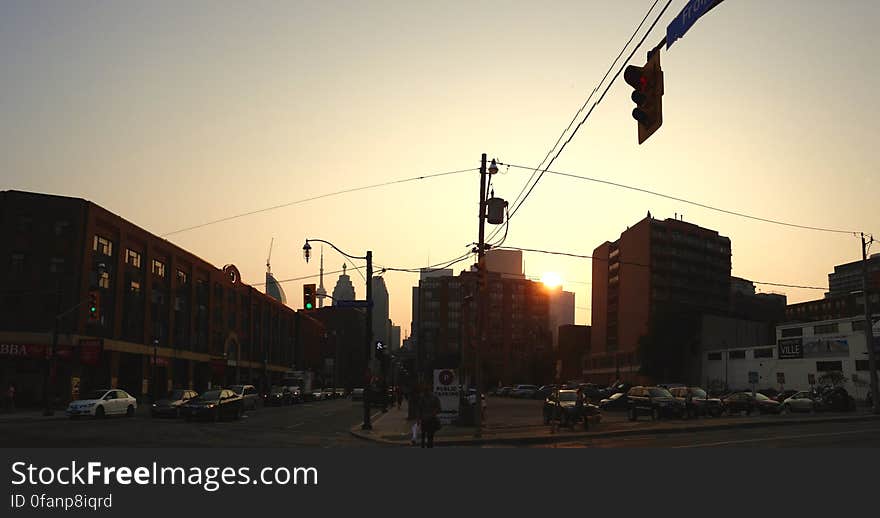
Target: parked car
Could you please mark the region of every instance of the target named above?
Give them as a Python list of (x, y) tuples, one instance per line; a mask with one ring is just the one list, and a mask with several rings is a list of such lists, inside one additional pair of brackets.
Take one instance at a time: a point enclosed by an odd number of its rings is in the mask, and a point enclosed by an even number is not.
[(788, 389), (790, 390), (785, 390), (781, 392), (774, 398), (777, 402), (782, 403), (787, 399), (791, 397), (801, 391), (794, 390)]
[(280, 406), (293, 404), (294, 400), (294, 394), (288, 387), (278, 385), (272, 386), (267, 396), (266, 404), (274, 406)]
[(531, 385), (521, 384), (515, 386), (511, 393), (511, 396), (517, 398), (532, 398), (537, 391), (538, 391), (538, 387), (535, 385)]
[(751, 392), (742, 391), (731, 394), (722, 399), (722, 406), (725, 412), (732, 414), (745, 412), (749, 414), (780, 413), (782, 406), (777, 402), (758, 392), (753, 396)]
[(510, 397), (513, 388), (509, 386), (504, 386), (506, 387), (503, 387), (499, 390), (498, 395), (504, 397)]
[(66, 414), (72, 419), (85, 415), (100, 418), (111, 415), (124, 415), (128, 417), (134, 416), (137, 406), (137, 400), (122, 389), (100, 389), (87, 394), (80, 399), (72, 401), (66, 410)]
[(616, 393), (607, 398), (600, 400), (599, 405), (600, 409), (604, 411), (623, 410), (628, 410), (629, 406), (627, 393)]
[(600, 419), (600, 412), (599, 407), (585, 402), (583, 408), (583, 413), (579, 413), (576, 405), (577, 397), (577, 392), (573, 390), (560, 389), (553, 392), (549, 397), (545, 399), (542, 411), (544, 424), (548, 424), (552, 421), (559, 421), (561, 426), (573, 426), (580, 422), (584, 422), (584, 429), (588, 428), (589, 421), (595, 421)]
[(630, 383), (618, 381), (611, 385), (601, 390), (601, 395), (605, 398), (609, 397), (616, 393), (627, 393), (633, 387)]
[(351, 393), (351, 398), (353, 401), (358, 400), (363, 400), (364, 396), (364, 388), (353, 388), (352, 392)]
[(243, 411), (243, 398), (235, 394), (232, 390), (226, 389), (214, 389), (205, 392), (196, 398), (190, 400), (180, 406), (181, 414), (188, 421), (195, 419), (206, 419), (217, 421), (224, 419), (239, 419)]
[(336, 393), (335, 389), (331, 387), (332, 388), (324, 388), (323, 393), (323, 398), (326, 399), (332, 399), (336, 398)]
[(707, 392), (700, 387), (691, 387), (683, 386), (681, 387), (674, 387), (668, 390), (684, 408), (682, 418), (687, 418), (701, 416), (706, 416), (719, 417), (722, 413), (722, 409), (721, 400), (717, 398), (710, 398)]
[(261, 403), (257, 389), (252, 385), (233, 385), (228, 388), (243, 399), (243, 410), (245, 411), (257, 409)]
[(336, 387), (334, 390), (336, 398), (342, 398), (346, 397), (346, 392), (344, 388), (340, 387)]
[(815, 412), (819, 407), (819, 402), (813, 394), (807, 391), (801, 391), (793, 394), (782, 402), (782, 411), (787, 412), (785, 413), (798, 411), (807, 412)]
[(180, 414), (180, 406), (189, 400), (198, 396), (198, 392), (191, 390), (176, 389), (169, 392), (166, 397), (159, 400), (152, 404), (151, 409), (151, 416), (155, 418), (164, 416), (171, 417), (178, 417)]
[(545, 385), (539, 388), (534, 394), (533, 398), (538, 399), (545, 399), (551, 395), (558, 387), (552, 384), (550, 385)]
[(819, 409), (822, 410), (843, 412), (841, 411), (850, 411), (855, 409), (855, 399), (849, 395), (845, 388), (842, 387), (826, 388), (819, 397)]
[(596, 385), (592, 383), (580, 383), (577, 388), (581, 389), (584, 394), (588, 399), (591, 403), (598, 404), (604, 397), (602, 396), (601, 389)]
[(684, 405), (674, 398), (667, 389), (654, 386), (649, 387), (641, 386), (631, 387), (627, 394), (628, 400), (628, 416), (631, 421), (637, 420), (640, 414), (647, 414), (651, 416), (653, 420), (658, 420), (664, 417), (681, 417), (684, 413)]

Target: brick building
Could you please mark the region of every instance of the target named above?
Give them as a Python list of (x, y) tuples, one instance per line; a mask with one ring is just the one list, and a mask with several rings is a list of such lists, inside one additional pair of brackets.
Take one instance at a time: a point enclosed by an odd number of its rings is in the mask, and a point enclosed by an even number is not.
[[(60, 402), (92, 388), (114, 386), (138, 396), (163, 392), (173, 386), (205, 390), (208, 386), (245, 382), (265, 387), (292, 367), (312, 344), (295, 342), (296, 311), (243, 282), (233, 264), (221, 269), (84, 199), (5, 190), (0, 195), (0, 260), (8, 265), (0, 282), (0, 383), (16, 382), (22, 402), (42, 400), (44, 375), (52, 364), (50, 391)], [(55, 316), (62, 313), (54, 362), (49, 361)], [(85, 303), (93, 292), (100, 303), (94, 318)]]

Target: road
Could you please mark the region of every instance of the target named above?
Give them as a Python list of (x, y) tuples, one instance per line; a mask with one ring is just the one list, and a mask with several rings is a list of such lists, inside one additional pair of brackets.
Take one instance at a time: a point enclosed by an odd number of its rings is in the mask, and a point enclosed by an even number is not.
[(709, 448), (716, 447), (801, 448), (809, 447), (854, 448), (880, 448), (880, 422), (876, 421), (849, 422), (802, 424), (794, 424), (784, 426), (753, 428), (740, 428), (720, 430), (707, 430), (694, 433), (675, 433), (651, 434), (623, 437), (575, 441), (532, 446), (543, 448), (616, 448), (620, 447), (639, 448)]
[(152, 419), (142, 409), (132, 418), (112, 417), (99, 420), (91, 419), (70, 420), (65, 418), (5, 420), (0, 424), (0, 442), (6, 446), (23, 447), (365, 447), (379, 445), (353, 437), (349, 429), (363, 419), (363, 404), (344, 399), (306, 403), (283, 407), (268, 407), (249, 412), (239, 421), (205, 422), (186, 422), (181, 419)]

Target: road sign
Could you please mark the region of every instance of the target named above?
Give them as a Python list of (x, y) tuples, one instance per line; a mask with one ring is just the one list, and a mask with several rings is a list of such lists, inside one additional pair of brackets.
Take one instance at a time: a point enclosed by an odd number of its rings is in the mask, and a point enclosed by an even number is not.
[(755, 371), (750, 371), (748, 374), (749, 384), (757, 384), (759, 381), (759, 373)]
[(666, 40), (666, 49), (668, 50), (675, 41), (680, 38), (688, 31), (699, 18), (723, 0), (690, 0), (678, 15), (667, 27)]
[(367, 308), (373, 305), (369, 301), (363, 300), (339, 300), (334, 302), (335, 307), (350, 308)]

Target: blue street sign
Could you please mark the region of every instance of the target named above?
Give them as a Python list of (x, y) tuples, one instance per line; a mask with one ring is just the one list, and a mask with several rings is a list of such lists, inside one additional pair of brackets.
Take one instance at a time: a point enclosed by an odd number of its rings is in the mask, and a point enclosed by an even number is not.
[(668, 50), (675, 41), (683, 36), (693, 25), (696, 21), (709, 10), (721, 2), (723, 0), (690, 0), (675, 19), (667, 26), (666, 41), (666, 49)]
[(366, 308), (371, 306), (372, 304), (365, 300), (341, 300), (333, 302), (336, 307), (350, 308)]

